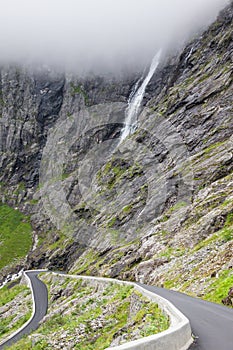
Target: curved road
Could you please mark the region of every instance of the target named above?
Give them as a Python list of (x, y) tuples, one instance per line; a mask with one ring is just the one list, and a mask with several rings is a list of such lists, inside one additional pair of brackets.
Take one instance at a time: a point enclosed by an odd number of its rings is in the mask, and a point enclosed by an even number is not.
[[(156, 287), (137, 283), (139, 285), (150, 291), (155, 293), (165, 298), (174, 304), (190, 321), (193, 333), (196, 337), (194, 344), (190, 346), (190, 350), (233, 350), (233, 310), (223, 306), (187, 296), (185, 294)], [(25, 273), (31, 280), (35, 304), (35, 314), (29, 323), (9, 340), (6, 342), (0, 345), (0, 350), (4, 349), (21, 338), (23, 336), (38, 328), (40, 320), (46, 315), (48, 304), (48, 293), (45, 284), (36, 277), (40, 271), (29, 271)]]
[(156, 287), (137, 283), (139, 285), (150, 291), (155, 293), (165, 298), (174, 304), (190, 321), (193, 334), (197, 337), (193, 345), (191, 345), (190, 350), (233, 350), (233, 309), (228, 308), (220, 305), (185, 295), (185, 294)]
[(28, 324), (27, 324), (8, 340), (0, 345), (0, 350), (5, 349), (20, 339), (22, 336), (27, 335), (33, 331), (34, 330), (38, 328), (39, 324), (39, 323), (46, 314), (47, 313), (48, 301), (48, 292), (46, 287), (44, 283), (38, 279), (37, 275), (42, 271), (26, 271), (28, 272), (24, 272), (30, 279), (32, 287), (35, 308), (35, 312), (32, 318)]

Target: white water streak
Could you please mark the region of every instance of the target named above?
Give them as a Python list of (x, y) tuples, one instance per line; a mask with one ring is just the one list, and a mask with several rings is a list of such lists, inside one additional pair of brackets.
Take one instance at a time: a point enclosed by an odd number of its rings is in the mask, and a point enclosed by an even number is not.
[(130, 97), (128, 103), (128, 107), (126, 111), (125, 126), (122, 132), (120, 140), (120, 143), (134, 130), (140, 108), (145, 92), (147, 86), (155, 72), (160, 62), (160, 58), (161, 56), (162, 50), (159, 50), (157, 54), (154, 57), (151, 64), (149, 71), (147, 75), (143, 81), (140, 87), (138, 88), (139, 83), (141, 79), (136, 83), (136, 86), (134, 90), (135, 91)]

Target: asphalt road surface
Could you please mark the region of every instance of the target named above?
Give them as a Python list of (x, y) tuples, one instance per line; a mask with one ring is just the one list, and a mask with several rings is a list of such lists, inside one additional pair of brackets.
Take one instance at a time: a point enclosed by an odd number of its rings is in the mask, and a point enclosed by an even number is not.
[(189, 349), (192, 350), (233, 350), (233, 309), (228, 308), (214, 303), (207, 302), (203, 300), (190, 297), (182, 293), (177, 292), (151, 286), (147, 286), (143, 284), (137, 283), (146, 289), (155, 293), (165, 298), (171, 302), (190, 320), (192, 331), (195, 337), (197, 337)]
[[(190, 321), (193, 334), (196, 337), (193, 345), (191, 345), (190, 350), (233, 350), (233, 310), (220, 305), (204, 301), (200, 299), (192, 298), (182, 293), (137, 283), (146, 289), (164, 297), (175, 305)], [(45, 284), (37, 278), (39, 271), (31, 271), (26, 273), (31, 281), (34, 295), (35, 305), (35, 312), (34, 316), (29, 324), (21, 330), (9, 340), (0, 346), (0, 350), (4, 349), (18, 340), (24, 335), (27, 335), (38, 328), (40, 320), (46, 315), (48, 304), (48, 293)]]
[(48, 292), (46, 287), (44, 283), (38, 279), (37, 275), (38, 275), (39, 271), (28, 271), (30, 272), (25, 272), (30, 279), (31, 280), (34, 297), (35, 305), (35, 312), (34, 316), (29, 324), (27, 325), (10, 339), (4, 343), (0, 345), (0, 350), (5, 349), (20, 339), (22, 336), (30, 334), (30, 333), (38, 328), (39, 324), (39, 323), (46, 314), (47, 313), (48, 301)]

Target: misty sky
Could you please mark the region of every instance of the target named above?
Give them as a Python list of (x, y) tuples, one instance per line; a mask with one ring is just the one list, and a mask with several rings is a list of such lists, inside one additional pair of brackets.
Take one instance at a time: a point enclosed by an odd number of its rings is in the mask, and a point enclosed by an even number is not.
[(220, 9), (227, 4), (230, 0), (0, 0), (0, 61), (5, 62), (42, 62), (48, 64), (65, 64), (78, 70), (103, 69), (109, 70), (126, 65), (142, 65), (153, 57), (159, 47), (179, 46), (215, 19)]

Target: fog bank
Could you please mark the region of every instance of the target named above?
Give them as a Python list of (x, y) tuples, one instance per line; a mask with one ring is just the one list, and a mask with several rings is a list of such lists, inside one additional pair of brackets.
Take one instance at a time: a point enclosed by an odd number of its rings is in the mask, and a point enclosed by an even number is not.
[(0, 62), (35, 63), (40, 62), (51, 65), (64, 65), (80, 72), (87, 70), (99, 70), (112, 71), (128, 66), (135, 67), (142, 66), (152, 58), (158, 48), (170, 46), (180, 46), (197, 32), (209, 25), (216, 17), (218, 13), (229, 1), (224, 0), (81, 0), (0, 0)]

